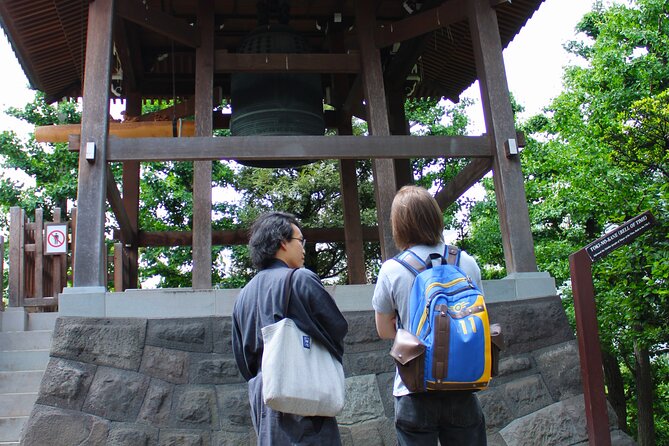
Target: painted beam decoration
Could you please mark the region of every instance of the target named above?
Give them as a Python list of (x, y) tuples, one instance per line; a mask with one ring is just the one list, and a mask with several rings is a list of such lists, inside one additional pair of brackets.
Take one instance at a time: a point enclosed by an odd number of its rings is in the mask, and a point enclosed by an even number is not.
[(587, 245), (585, 249), (592, 262), (594, 262), (604, 257), (614, 250), (623, 245), (628, 244), (641, 235), (656, 224), (654, 217), (649, 211), (643, 213), (625, 222), (613, 230), (608, 232), (603, 236)]

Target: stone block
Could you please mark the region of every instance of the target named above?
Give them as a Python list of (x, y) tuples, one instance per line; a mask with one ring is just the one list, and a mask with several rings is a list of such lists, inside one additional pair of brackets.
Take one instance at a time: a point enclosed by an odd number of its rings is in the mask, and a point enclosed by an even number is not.
[(130, 423), (112, 423), (106, 445), (109, 446), (158, 446), (159, 430), (149, 426)]
[(383, 340), (379, 338), (376, 328), (373, 312), (350, 312), (345, 314), (348, 323), (349, 329), (344, 341), (345, 344), (344, 351), (350, 353), (373, 351), (378, 350), (388, 352), (392, 344), (391, 340)]
[(484, 391), (477, 394), (482, 407), (486, 422), (486, 427), (489, 432), (496, 432), (505, 426), (514, 419), (514, 415), (512, 411), (506, 404), (502, 388), (493, 388)]
[(247, 432), (252, 426), (252, 422), (250, 412), (250, 406), (248, 394), (248, 387), (246, 383), (222, 385), (216, 386), (217, 397), (221, 415), (221, 427), (224, 431)]
[(370, 421), (350, 426), (351, 437), (354, 445), (377, 446), (384, 446), (383, 436), (381, 434), (379, 430), (379, 419)]
[(174, 388), (173, 384), (161, 380), (151, 379), (137, 419), (141, 423), (149, 424), (160, 427), (164, 427), (168, 426)]
[(388, 372), (394, 372), (395, 366), (393, 361), (389, 354), (389, 349), (357, 353), (345, 353), (343, 360), (344, 371), (346, 377), (373, 374)]
[(491, 321), (501, 324), (506, 344), (504, 354), (509, 355), (528, 352), (574, 339), (574, 336), (559, 298), (556, 296), (544, 298), (535, 298), (526, 300), (500, 303), (489, 303), (488, 308)]
[(526, 355), (515, 355), (517, 356), (512, 356), (501, 358), (499, 364), (499, 374), (498, 378), (529, 370), (532, 368), (532, 360), (530, 356)]
[(514, 418), (522, 417), (550, 405), (554, 402), (540, 375), (533, 375), (510, 382), (499, 388), (504, 390), (504, 397), (506, 402), (513, 412), (515, 416)]
[(212, 319), (214, 351), (215, 353), (224, 354), (232, 354), (232, 321), (231, 317), (216, 317)]
[(488, 433), (487, 436), (487, 446), (508, 446), (507, 444), (502, 437), (498, 432), (493, 432), (495, 433)]
[(104, 445), (108, 435), (109, 427), (108, 421), (92, 415), (36, 404), (31, 414), (23, 429), (21, 445), (28, 446), (63, 445)]
[(343, 410), (337, 418), (338, 423), (344, 425), (351, 425), (386, 416), (384, 410), (376, 380), (376, 376), (372, 374), (371, 375), (357, 376), (346, 378), (346, 401)]
[(48, 405), (66, 409), (80, 410), (96, 371), (96, 365), (89, 364), (57, 358), (51, 358), (48, 364), (40, 385), (39, 394), (36, 403), (41, 404)]
[(541, 350), (534, 354), (538, 370), (540, 371), (547, 386), (552, 396), (555, 401), (566, 399), (582, 394), (581, 377), (581, 372), (578, 348), (576, 340), (553, 346)]
[(234, 358), (228, 355), (200, 353), (192, 353), (190, 357), (190, 382), (194, 384), (223, 384), (245, 382), (239, 371)]
[(210, 429), (216, 429), (219, 425), (219, 420), (217, 406), (216, 393), (213, 386), (199, 385), (184, 385), (175, 387), (173, 399), (172, 410), (170, 418), (172, 426), (183, 428)]
[(159, 446), (209, 446), (211, 443), (211, 434), (209, 430), (171, 429), (161, 429), (159, 436)]
[(256, 441), (254, 433), (250, 431), (243, 432), (217, 431), (213, 433), (212, 444), (214, 446), (248, 446), (255, 445)]
[(135, 421), (145, 396), (149, 381), (147, 376), (135, 372), (105, 367), (98, 368), (85, 401), (82, 408), (84, 412), (100, 416), (112, 421)]
[(616, 429), (611, 431), (611, 446), (636, 446), (637, 444), (629, 435), (618, 429)]
[(84, 362), (136, 371), (140, 366), (146, 331), (146, 319), (109, 319), (62, 317), (57, 320), (54, 330), (51, 352), (51, 356), (59, 357)]
[(151, 319), (148, 324), (146, 341), (147, 345), (194, 352), (213, 352), (212, 330), (212, 318), (181, 318), (179, 319)]
[(549, 445), (570, 445), (587, 440), (587, 434), (584, 401), (582, 395), (569, 399), (560, 401), (528, 415), (516, 419), (499, 432), (509, 446), (534, 446), (538, 444)]
[(188, 382), (189, 363), (190, 355), (186, 352), (179, 350), (174, 350), (146, 345), (144, 351), (140, 371), (146, 375), (166, 381), (178, 384), (183, 384)]
[(384, 409), (385, 416), (394, 419), (394, 402), (395, 398), (393, 395), (393, 389), (395, 376), (395, 372), (387, 372), (376, 375), (377, 383)]

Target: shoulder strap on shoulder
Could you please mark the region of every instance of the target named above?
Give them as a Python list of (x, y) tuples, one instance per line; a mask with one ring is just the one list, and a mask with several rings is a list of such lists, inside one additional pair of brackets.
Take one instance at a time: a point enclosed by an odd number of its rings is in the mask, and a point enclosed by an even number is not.
[(283, 293), (284, 304), (283, 311), (283, 317), (286, 319), (289, 306), (291, 295), (291, 289), (292, 291), (291, 283), (292, 277), (296, 269), (291, 268), (287, 275), (287, 278), (285, 282)]
[(457, 247), (452, 245), (446, 245), (444, 253), (444, 258), (446, 259), (446, 263), (452, 265), (459, 266), (461, 250)]
[(410, 271), (416, 276), (427, 268), (427, 266), (424, 261), (417, 256), (414, 252), (408, 249), (396, 255), (393, 259), (398, 262)]

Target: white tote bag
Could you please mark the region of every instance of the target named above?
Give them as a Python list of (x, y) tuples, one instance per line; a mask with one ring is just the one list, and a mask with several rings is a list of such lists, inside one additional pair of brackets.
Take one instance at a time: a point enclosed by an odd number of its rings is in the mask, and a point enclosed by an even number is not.
[[(262, 329), (264, 348), (262, 360), (263, 398), (266, 405), (277, 411), (305, 416), (335, 416), (343, 409), (345, 397), (345, 379), (342, 365), (328, 350), (298, 328), (292, 319), (285, 318)], [(284, 316), (286, 313), (290, 296), (290, 282), (293, 269), (288, 277), (285, 294)]]

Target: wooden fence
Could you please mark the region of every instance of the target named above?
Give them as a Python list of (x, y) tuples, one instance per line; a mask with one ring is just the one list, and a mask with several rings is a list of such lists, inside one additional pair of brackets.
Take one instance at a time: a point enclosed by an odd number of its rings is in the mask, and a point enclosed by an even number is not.
[[(65, 236), (65, 243), (68, 248), (65, 254), (45, 254), (45, 238), (47, 224), (60, 223), (60, 208), (55, 208), (53, 222), (45, 222), (42, 209), (36, 209), (33, 223), (29, 221), (24, 210), (13, 206), (10, 211), (9, 256), (9, 306), (38, 307), (46, 311), (57, 311), (58, 296), (72, 279), (72, 259), (75, 248), (76, 208), (72, 210), (71, 221), (67, 222), (67, 228)], [(122, 291), (128, 287), (129, 279), (129, 259), (121, 243), (114, 243), (113, 255), (108, 255), (105, 260), (112, 265), (108, 277), (115, 291)], [(0, 235), (0, 258), (3, 258), (4, 243)], [(0, 311), (4, 309), (4, 305), (0, 298)], [(0, 264), (0, 278), (2, 274), (4, 265)]]
[[(52, 223), (61, 223), (59, 208), (54, 209), (54, 217), (53, 222), (45, 222), (42, 209), (36, 209), (33, 223), (29, 221), (24, 210), (13, 206), (10, 210), (9, 256), (9, 306), (39, 307), (56, 310), (59, 295), (67, 284), (71, 249), (69, 253), (45, 255), (45, 224)], [(64, 242), (71, 248), (70, 239)], [(76, 218), (75, 212), (72, 219)], [(67, 224), (73, 228), (73, 224)]]

